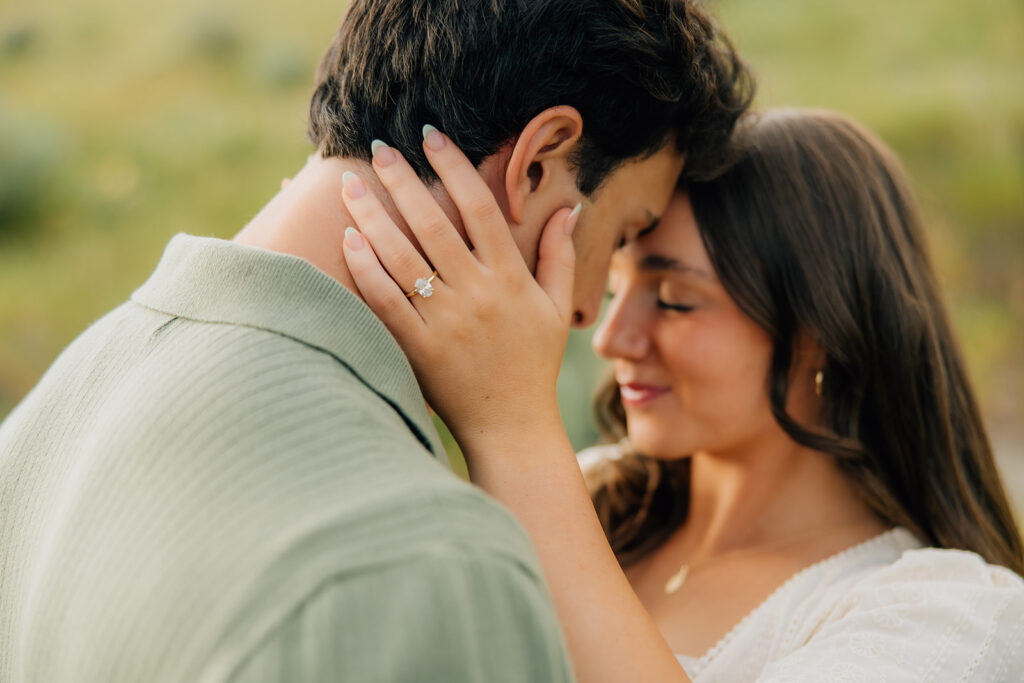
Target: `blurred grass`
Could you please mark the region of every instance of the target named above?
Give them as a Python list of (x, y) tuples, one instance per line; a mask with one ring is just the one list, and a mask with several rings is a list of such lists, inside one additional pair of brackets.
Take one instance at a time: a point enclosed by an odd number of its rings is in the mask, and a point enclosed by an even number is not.
[[(34, 4), (19, 0), (0, 6), (0, 417), (17, 403), (66, 344), (94, 319), (123, 300), (152, 270), (168, 237), (179, 231), (230, 238), (311, 152), (304, 138), (306, 108), (316, 62), (334, 34), (343, 3), (317, 0), (282, 7), (265, 0), (145, 4), (114, 0), (55, 0)], [(1017, 0), (957, 1), (862, 0), (858, 3), (828, 3), (817, 0), (722, 0), (716, 4), (724, 25), (758, 74), (760, 106), (822, 106), (846, 112), (879, 133), (900, 154), (914, 180), (931, 233), (936, 262), (989, 422), (1018, 452), (1024, 438), (1024, 6)], [(573, 334), (562, 381), (563, 411), (575, 444), (583, 446), (593, 437), (587, 404), (600, 365), (589, 351), (588, 334)]]

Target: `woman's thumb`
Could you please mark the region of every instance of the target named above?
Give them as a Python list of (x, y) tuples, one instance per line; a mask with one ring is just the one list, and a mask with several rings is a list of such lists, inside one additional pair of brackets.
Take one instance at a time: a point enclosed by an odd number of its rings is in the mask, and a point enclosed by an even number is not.
[(563, 318), (567, 318), (572, 312), (575, 271), (575, 251), (572, 237), (582, 208), (581, 203), (571, 210), (565, 209), (555, 213), (545, 226), (539, 245), (539, 258), (536, 270), (536, 280), (552, 300)]

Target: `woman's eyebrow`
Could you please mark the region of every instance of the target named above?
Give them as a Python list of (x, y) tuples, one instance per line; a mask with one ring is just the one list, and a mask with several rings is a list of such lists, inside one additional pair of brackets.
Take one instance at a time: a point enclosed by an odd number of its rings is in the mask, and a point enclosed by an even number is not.
[(704, 270), (690, 265), (671, 257), (658, 254), (650, 254), (643, 257), (638, 264), (638, 269), (642, 271), (662, 271), (666, 270), (684, 274), (691, 274), (710, 281), (715, 280), (712, 276)]

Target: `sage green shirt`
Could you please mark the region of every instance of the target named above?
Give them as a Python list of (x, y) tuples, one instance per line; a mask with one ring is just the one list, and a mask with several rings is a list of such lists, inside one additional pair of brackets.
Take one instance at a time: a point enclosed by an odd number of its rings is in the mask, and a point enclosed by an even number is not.
[(384, 326), (356, 296), (304, 260), (219, 240), (179, 235), (171, 241), (155, 273), (127, 302), (101, 319), (69, 346), (34, 389), (0, 427), (0, 683), (88, 683), (374, 681), (509, 681), (537, 683), (573, 679), (560, 632), (532, 545), (507, 511), (452, 474), (408, 361)]

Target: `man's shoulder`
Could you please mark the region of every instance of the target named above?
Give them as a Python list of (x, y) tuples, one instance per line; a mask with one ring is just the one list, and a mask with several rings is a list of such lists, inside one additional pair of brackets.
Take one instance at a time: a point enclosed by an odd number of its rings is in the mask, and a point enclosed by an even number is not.
[[(319, 432), (330, 429), (336, 436), (335, 447), (362, 433), (376, 432), (380, 438), (404, 442), (410, 436), (400, 413), (342, 362), (329, 353), (272, 330), (234, 324), (213, 323), (160, 314), (129, 302), (80, 341), (96, 354), (107, 354), (119, 361), (103, 379), (102, 396), (104, 403), (117, 406), (117, 419), (128, 421), (130, 414), (147, 426), (147, 438), (159, 434), (158, 442), (172, 446), (184, 439), (196, 446), (193, 436), (206, 425), (215, 431), (244, 429), (247, 433), (274, 433), (278, 438), (305, 435), (288, 446), (295, 448), (305, 445), (323, 446), (317, 438)], [(108, 345), (106, 339), (120, 329), (121, 339)], [(100, 360), (86, 358), (84, 363), (95, 368)]]

